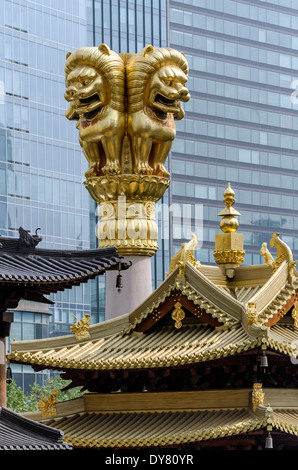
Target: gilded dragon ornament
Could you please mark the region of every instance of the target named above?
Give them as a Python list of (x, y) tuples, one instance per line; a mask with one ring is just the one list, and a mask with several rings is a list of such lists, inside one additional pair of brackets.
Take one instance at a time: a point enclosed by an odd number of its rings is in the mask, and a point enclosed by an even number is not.
[[(149, 45), (137, 54), (124, 53), (120, 54), (114, 53), (105, 43), (95, 47), (83, 47), (66, 55), (65, 72), (66, 91), (64, 97), (70, 103), (65, 116), (70, 120), (74, 120), (79, 133), (79, 142), (89, 165), (84, 183), (92, 198), (99, 204), (101, 216), (98, 226), (99, 247), (116, 246), (120, 254), (140, 254), (152, 256), (157, 251), (157, 227), (155, 219), (155, 204), (163, 195), (169, 184), (169, 174), (165, 167), (167, 156), (171, 149), (176, 133), (175, 121), (184, 118), (184, 112), (181, 103), (190, 100), (189, 90), (185, 87), (188, 77), (188, 64), (183, 54), (172, 48), (155, 48)], [(125, 218), (119, 208), (118, 197), (126, 198), (126, 207)], [(127, 215), (129, 214), (137, 214), (137, 220)], [(154, 208), (148, 211), (148, 204)]]

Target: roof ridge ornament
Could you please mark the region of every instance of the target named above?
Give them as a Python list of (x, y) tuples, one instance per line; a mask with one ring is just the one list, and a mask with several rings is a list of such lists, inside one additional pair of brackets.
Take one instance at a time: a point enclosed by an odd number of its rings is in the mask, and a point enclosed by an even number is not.
[(282, 240), (279, 237), (280, 234), (278, 232), (274, 232), (270, 240), (270, 245), (277, 248), (277, 254), (275, 260), (270, 252), (267, 246), (266, 242), (262, 243), (260, 253), (264, 258), (264, 264), (265, 264), (272, 268), (272, 275), (278, 268), (285, 260), (288, 264), (288, 279), (291, 284), (296, 276), (295, 275), (295, 267), (298, 260), (294, 261), (292, 251), (288, 245)]
[(57, 392), (53, 390), (49, 396), (45, 398), (45, 394), (37, 404), (37, 406), (41, 411), (43, 417), (55, 416), (56, 414), (56, 410)]
[(34, 235), (32, 235), (22, 227), (19, 227), (19, 243), (20, 249), (22, 252), (26, 252), (30, 253), (34, 252), (35, 246), (36, 246), (42, 241), (42, 237), (40, 237), (37, 233), (40, 228), (37, 228)]
[(194, 267), (198, 269), (201, 263), (194, 258), (194, 250), (198, 248), (198, 243), (197, 238), (195, 233), (191, 233), (191, 238), (188, 242), (182, 243), (180, 249), (172, 258), (170, 262), (169, 270), (167, 274), (168, 275), (171, 273), (179, 266), (179, 276), (184, 276), (185, 270), (185, 266), (186, 262), (190, 262)]
[[(90, 337), (89, 329), (90, 323), (90, 315), (86, 313), (82, 319), (78, 321), (74, 321), (72, 326), (70, 327), (70, 331), (74, 333), (75, 333), (76, 339), (79, 340), (89, 339)], [(73, 315), (72, 316), (77, 320), (77, 316)]]
[(220, 227), (223, 233), (215, 235), (215, 243), (214, 258), (217, 264), (222, 265), (228, 278), (233, 278), (235, 274), (235, 269), (244, 262), (245, 251), (243, 248), (243, 234), (236, 233), (239, 223), (235, 216), (242, 215), (232, 207), (235, 202), (235, 194), (229, 182), (224, 194), (224, 198), (223, 202), (227, 206), (217, 214), (222, 217), (220, 223)]

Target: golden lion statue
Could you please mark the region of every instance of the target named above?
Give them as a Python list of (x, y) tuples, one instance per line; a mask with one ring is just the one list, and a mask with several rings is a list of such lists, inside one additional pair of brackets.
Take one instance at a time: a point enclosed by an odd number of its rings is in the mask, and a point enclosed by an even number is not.
[(188, 75), (188, 64), (183, 54), (171, 48), (155, 48), (151, 45), (144, 48), (142, 52), (131, 57), (126, 66), (126, 73), (128, 100), (128, 134), (131, 140), (132, 152), (134, 160), (134, 169), (136, 173), (150, 174), (169, 177), (169, 173), (165, 170), (164, 165), (176, 134), (175, 119), (182, 119), (185, 113), (181, 106), (181, 101), (188, 102), (190, 95), (185, 85)]
[(66, 57), (65, 72), (66, 86), (65, 99), (71, 103), (65, 115), (69, 119), (78, 121), (77, 126), (79, 130), (79, 141), (85, 156), (89, 163), (89, 169), (86, 173), (86, 177), (110, 173), (120, 173), (119, 162), (121, 153), (126, 121), (124, 99), (125, 81), (124, 64), (120, 56), (109, 49), (108, 45), (102, 44), (98, 47), (83, 47), (72, 53), (68, 53)]
[(97, 176), (122, 173), (123, 167), (122, 160), (130, 160), (128, 167), (132, 173), (165, 177), (170, 176), (164, 166), (176, 134), (175, 120), (185, 117), (180, 101), (186, 102), (191, 97), (185, 85), (188, 75), (188, 64), (183, 54), (171, 48), (155, 48), (149, 45), (137, 54), (124, 53), (118, 54), (110, 50), (107, 45), (102, 44), (98, 47), (84, 47), (66, 55), (65, 73), (66, 87), (65, 98), (70, 104), (65, 116), (71, 120), (76, 120), (79, 131), (79, 142), (89, 163), (89, 170), (85, 173), (86, 178)]

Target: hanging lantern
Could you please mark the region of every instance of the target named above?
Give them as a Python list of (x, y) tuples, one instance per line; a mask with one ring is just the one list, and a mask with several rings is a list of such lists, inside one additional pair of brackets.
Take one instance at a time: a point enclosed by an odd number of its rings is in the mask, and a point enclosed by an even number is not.
[(7, 384), (11, 384), (12, 380), (12, 371), (10, 365), (8, 365), (6, 372), (6, 380)]
[(261, 361), (260, 365), (264, 370), (265, 373), (265, 370), (268, 366), (268, 360), (266, 355), (264, 351), (261, 357)]
[(120, 274), (121, 268), (121, 263), (119, 263), (119, 272), (117, 276), (116, 283), (116, 287), (118, 290), (119, 291), (121, 290), (123, 286), (123, 282), (121, 272)]
[(117, 290), (121, 290), (123, 286), (123, 283), (122, 276), (119, 271), (119, 275), (118, 273), (116, 281), (116, 287), (119, 289)]
[(273, 440), (271, 436), (270, 432), (269, 432), (265, 442), (265, 449), (273, 449)]

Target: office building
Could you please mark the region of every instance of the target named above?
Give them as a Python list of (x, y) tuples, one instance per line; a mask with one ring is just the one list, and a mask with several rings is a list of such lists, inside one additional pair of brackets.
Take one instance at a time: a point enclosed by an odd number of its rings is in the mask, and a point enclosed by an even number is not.
[[(79, 144), (77, 131), (73, 123), (66, 119), (65, 112), (68, 106), (64, 98), (65, 88), (64, 70), (66, 53), (85, 45), (90, 46), (104, 42), (117, 52), (137, 52), (148, 44), (167, 45), (167, 1), (90, 1), (69, 0), (61, 2), (56, 0), (3, 0), (0, 4), (0, 235), (18, 237), (18, 228), (22, 227), (41, 236), (43, 248), (80, 250), (98, 246), (95, 232), (96, 220), (96, 208), (83, 184), (84, 174), (88, 167)], [(49, 297), (56, 303), (51, 306), (21, 302), (15, 314), (10, 336), (16, 340), (31, 339), (67, 334), (75, 316), (79, 320), (86, 313), (91, 314), (92, 323), (104, 320), (104, 281), (96, 279), (64, 292)], [(164, 260), (168, 253), (168, 241), (160, 240), (161, 250), (153, 261), (153, 287), (162, 280), (168, 265)], [(14, 366), (15, 377), (23, 377), (17, 382), (26, 389), (31, 382), (42, 379), (23, 366)]]
[[(269, 242), (272, 232), (279, 232), (282, 238), (293, 249), (294, 259), (298, 258), (298, 241), (295, 237), (298, 227), (297, 200), (298, 164), (297, 154), (298, 146), (298, 108), (296, 95), (298, 60), (298, 14), (297, 3), (293, 0), (192, 0), (170, 1), (170, 46), (184, 51), (190, 66), (188, 85), (192, 98), (185, 106), (186, 118), (177, 124), (177, 136), (172, 149), (171, 169), (172, 179), (172, 203), (203, 207), (203, 244), (197, 258), (206, 263), (213, 263), (214, 235), (218, 230), (217, 215), (226, 185), (229, 181), (236, 194), (237, 208), (242, 215), (239, 219), (246, 252), (245, 264), (263, 263), (260, 253), (262, 242)], [(179, 218), (173, 228), (173, 252), (180, 248)], [(198, 222), (192, 219), (192, 230)]]
[[(45, 1), (3, 0), (0, 4), (0, 202), (0, 235), (18, 237), (18, 228), (22, 227), (32, 233), (36, 231), (42, 238), (43, 247), (53, 249), (74, 249), (89, 248), (90, 242), (88, 197), (81, 181), (86, 165), (73, 127), (64, 116), (66, 107), (64, 97), (64, 67), (66, 53), (86, 42), (86, 13), (83, 2), (69, 1), (65, 2)], [(56, 302), (53, 308), (44, 305), (21, 302), (14, 315), (11, 337), (17, 340), (39, 338), (65, 332), (73, 320), (72, 314), (79, 318), (90, 311), (90, 287), (88, 283), (82, 286), (54, 296)], [(19, 374), (25, 371), (21, 385), (26, 386), (33, 378), (32, 371), (17, 365)]]

